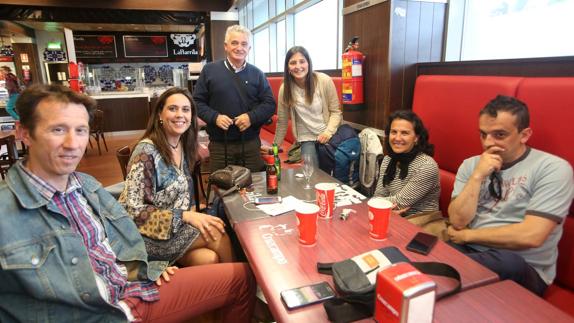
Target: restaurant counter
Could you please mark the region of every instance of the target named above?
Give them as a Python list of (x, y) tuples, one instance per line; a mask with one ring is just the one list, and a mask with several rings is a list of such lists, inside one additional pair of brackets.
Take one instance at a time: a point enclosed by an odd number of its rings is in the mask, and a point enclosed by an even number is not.
[(149, 97), (147, 93), (142, 93), (116, 92), (96, 95), (90, 95), (98, 102), (98, 108), (104, 111), (104, 117), (103, 126), (104, 132), (111, 132), (137, 130), (145, 129), (149, 116)]

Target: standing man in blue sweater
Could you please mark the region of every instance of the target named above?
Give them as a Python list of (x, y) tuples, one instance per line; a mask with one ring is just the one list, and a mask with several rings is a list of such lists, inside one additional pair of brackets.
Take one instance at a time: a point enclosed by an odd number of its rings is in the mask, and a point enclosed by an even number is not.
[(265, 167), (260, 154), (261, 143), (259, 137), (261, 126), (274, 114), (276, 105), (270, 86), (263, 72), (246, 61), (247, 56), (251, 47), (250, 43), (252, 36), (250, 30), (240, 25), (232, 25), (226, 31), (224, 46), (226, 54), (226, 59), (210, 63), (204, 67), (194, 89), (193, 97), (198, 110), (198, 116), (207, 123), (207, 129), (210, 139), (209, 149), (210, 155), (210, 172), (223, 168), (226, 164), (244, 165), (252, 171), (261, 171)]

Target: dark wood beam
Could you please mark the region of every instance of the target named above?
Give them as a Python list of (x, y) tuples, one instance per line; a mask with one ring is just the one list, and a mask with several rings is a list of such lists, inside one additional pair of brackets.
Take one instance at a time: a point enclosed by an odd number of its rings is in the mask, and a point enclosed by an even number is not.
[(65, 7), (82, 8), (95, 8), (118, 9), (145, 10), (187, 11), (207, 12), (212, 11), (228, 11), (233, 4), (234, 0), (165, 0), (161, 1), (153, 0), (100, 0), (96, 1), (90, 0), (11, 0), (6, 1), (0, 1), (0, 4), (5, 4), (27, 6)]
[(2, 20), (0, 20), (0, 35), (5, 37), (9, 37), (15, 35), (20, 35), (30, 37), (34, 37), (34, 31), (31, 29), (23, 26), (19, 24), (14, 23), (10, 21)]

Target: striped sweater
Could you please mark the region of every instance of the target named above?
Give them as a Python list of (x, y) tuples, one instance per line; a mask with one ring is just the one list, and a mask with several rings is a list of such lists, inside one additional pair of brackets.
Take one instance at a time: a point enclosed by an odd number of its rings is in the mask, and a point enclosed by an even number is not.
[(381, 165), (380, 172), (380, 176), (377, 182), (376, 190), (374, 195), (384, 197), (396, 204), (398, 209), (411, 208), (403, 215), (405, 216), (417, 213), (438, 210), (439, 206), (440, 187), (439, 180), (439, 171), (438, 166), (432, 157), (421, 153), (409, 164), (408, 174), (404, 180), (399, 179), (400, 171), (397, 164), (396, 176), (389, 185), (383, 187), (383, 177), (390, 161), (390, 156), (385, 156)]

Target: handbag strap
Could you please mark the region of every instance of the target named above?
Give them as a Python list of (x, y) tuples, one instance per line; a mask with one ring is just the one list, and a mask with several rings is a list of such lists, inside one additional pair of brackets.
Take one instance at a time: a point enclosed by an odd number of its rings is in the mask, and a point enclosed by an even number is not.
[[(374, 291), (365, 294), (347, 295), (328, 300), (323, 304), (330, 321), (337, 322), (349, 322), (364, 319), (372, 316), (374, 311), (375, 297)], [(448, 277), (457, 281), (456, 286), (452, 289), (435, 297), (437, 301), (441, 299), (458, 293), (461, 289), (461, 282), (460, 273), (453, 267), (445, 263), (433, 262), (410, 262), (416, 269), (425, 274)], [(332, 267), (333, 263), (317, 263), (318, 272), (325, 274), (332, 274)]]

